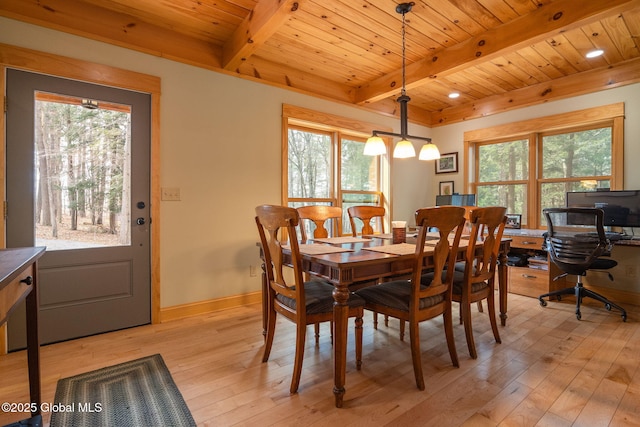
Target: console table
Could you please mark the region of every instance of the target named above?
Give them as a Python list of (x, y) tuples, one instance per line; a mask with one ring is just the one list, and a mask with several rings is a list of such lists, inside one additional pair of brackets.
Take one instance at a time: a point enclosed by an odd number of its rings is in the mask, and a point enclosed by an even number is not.
[[(39, 351), (38, 316), (39, 311), (37, 281), (37, 261), (45, 252), (45, 247), (31, 247), (25, 248), (0, 249), (0, 326), (4, 325), (9, 315), (21, 301), (26, 300), (27, 346), (28, 367), (30, 394), (30, 403), (35, 404), (32, 416), (40, 416), (41, 397)], [(5, 353), (7, 348), (3, 348), (1, 353)]]

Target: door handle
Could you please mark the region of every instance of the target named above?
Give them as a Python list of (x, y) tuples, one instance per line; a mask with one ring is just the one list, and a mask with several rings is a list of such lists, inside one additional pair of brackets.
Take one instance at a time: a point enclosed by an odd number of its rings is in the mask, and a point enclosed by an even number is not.
[(145, 223), (145, 219), (141, 217), (140, 217), (136, 219), (136, 224), (139, 225), (144, 225)]

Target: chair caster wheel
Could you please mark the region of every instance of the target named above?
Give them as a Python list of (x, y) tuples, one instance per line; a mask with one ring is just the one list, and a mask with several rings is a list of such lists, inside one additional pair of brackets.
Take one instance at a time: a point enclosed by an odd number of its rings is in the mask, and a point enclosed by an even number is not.
[(626, 322), (627, 318), (627, 317), (626, 313), (625, 313), (621, 315), (623, 322)]
[(561, 295), (557, 295), (557, 301), (561, 301), (562, 298)]
[(612, 308), (610, 304), (606, 303), (608, 304), (605, 304), (605, 306), (606, 310), (611, 311), (611, 307)]
[(546, 307), (547, 306), (547, 302), (545, 300), (541, 299), (539, 299), (539, 302), (542, 307)]
[(581, 320), (581, 313), (579, 312), (577, 312), (576, 315), (577, 320)]

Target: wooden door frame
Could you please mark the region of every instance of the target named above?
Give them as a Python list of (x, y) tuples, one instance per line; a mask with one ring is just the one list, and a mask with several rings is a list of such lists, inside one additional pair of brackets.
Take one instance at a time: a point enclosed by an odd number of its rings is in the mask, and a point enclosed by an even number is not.
[[(151, 323), (160, 323), (160, 156), (160, 107), (161, 79), (158, 77), (76, 59), (4, 44), (0, 44), (0, 91), (3, 101), (2, 105), (6, 105), (4, 98), (6, 94), (6, 69), (9, 68), (39, 73), (147, 93), (151, 95), (151, 132), (150, 165), (151, 182), (150, 195), (151, 205), (150, 209), (151, 221), (150, 227), (151, 237), (150, 258), (151, 296)], [(3, 107), (0, 117), (0, 200), (6, 202), (6, 155), (5, 151), (6, 115)], [(6, 248), (6, 222), (3, 202), (3, 213), (0, 217), (0, 248)], [(0, 354), (6, 353), (6, 330), (0, 328)]]

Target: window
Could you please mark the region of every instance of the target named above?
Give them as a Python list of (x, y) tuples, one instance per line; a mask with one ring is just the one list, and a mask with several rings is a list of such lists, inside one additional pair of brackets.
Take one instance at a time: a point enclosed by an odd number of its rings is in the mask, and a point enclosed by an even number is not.
[[(623, 103), (544, 118), (465, 133), (465, 150), (474, 162), (466, 161), (465, 176), (471, 178), (466, 183), (470, 191), (476, 193), (478, 206), (500, 205), (507, 207), (507, 214), (522, 214), (522, 227), (537, 228), (546, 226), (542, 212), (544, 208), (565, 206), (565, 192), (591, 190), (601, 188), (622, 189), (622, 119), (624, 112)], [(514, 133), (511, 137), (496, 139), (491, 135), (504, 135)], [(585, 124), (585, 116), (590, 121)]]
[[(364, 144), (372, 125), (289, 106), (283, 106), (283, 115), (287, 135), (283, 143), (283, 172), (283, 180), (286, 189), (283, 204), (293, 207), (317, 204), (343, 207), (342, 229), (335, 233), (339, 235), (351, 233), (347, 211), (348, 207), (356, 205), (369, 205), (384, 206), (389, 214), (387, 203), (389, 186), (388, 179), (388, 161), (386, 156), (363, 156)], [(312, 114), (314, 122), (307, 121)], [(308, 234), (312, 234), (312, 230), (307, 230)]]

